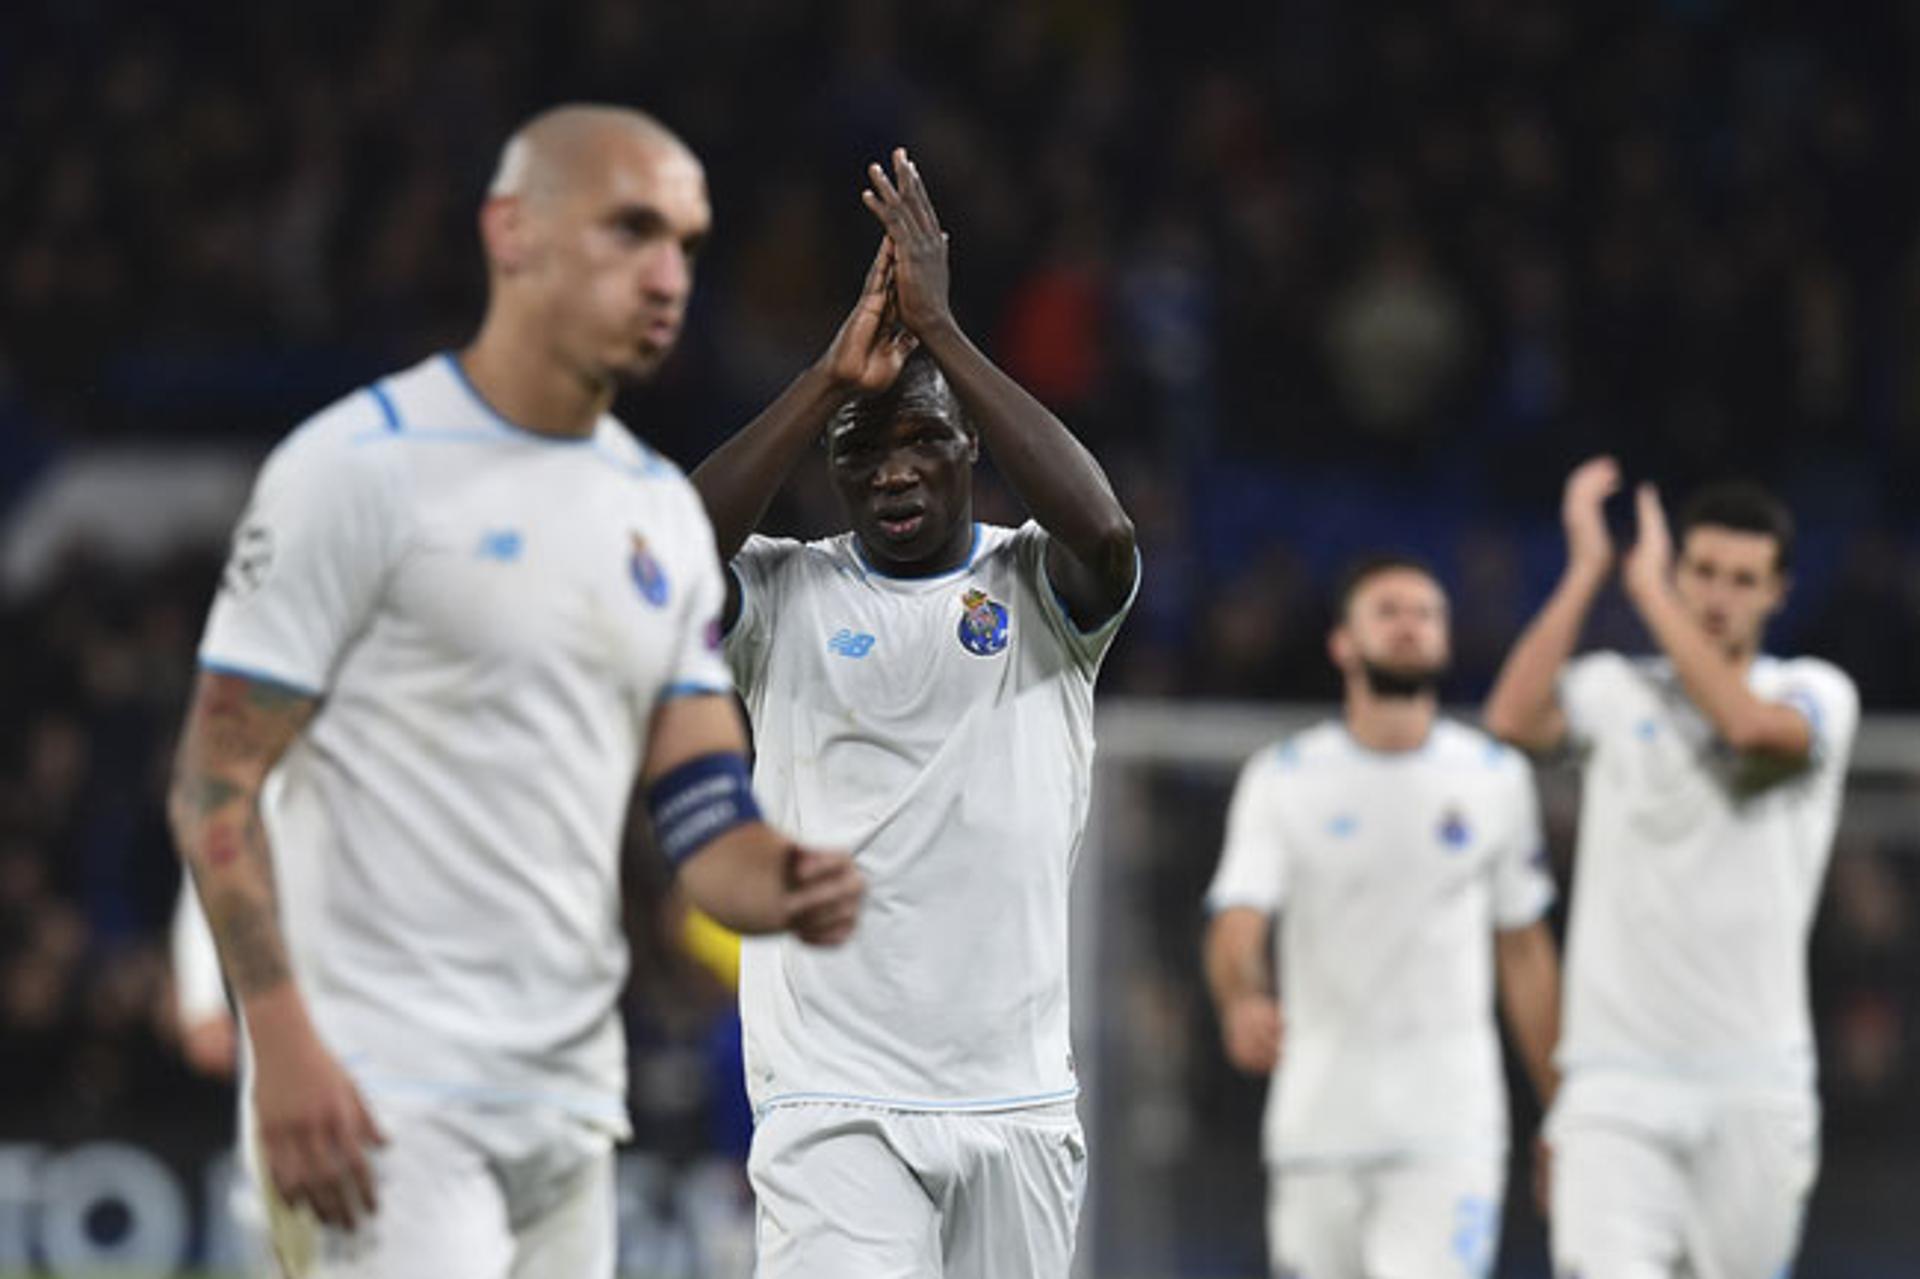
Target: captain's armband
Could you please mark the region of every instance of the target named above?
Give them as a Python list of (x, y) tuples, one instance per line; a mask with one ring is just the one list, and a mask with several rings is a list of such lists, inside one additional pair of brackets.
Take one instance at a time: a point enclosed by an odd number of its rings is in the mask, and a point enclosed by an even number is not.
[(754, 796), (746, 763), (741, 754), (722, 751), (696, 757), (667, 772), (648, 786), (646, 800), (659, 846), (669, 862), (677, 866), (728, 831), (763, 819)]

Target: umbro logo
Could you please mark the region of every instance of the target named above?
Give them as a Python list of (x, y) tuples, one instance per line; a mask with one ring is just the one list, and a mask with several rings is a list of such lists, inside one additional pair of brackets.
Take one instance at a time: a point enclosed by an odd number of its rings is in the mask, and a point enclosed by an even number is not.
[(872, 634), (841, 629), (830, 638), (827, 643), (829, 650), (843, 657), (851, 659), (860, 659), (865, 657), (871, 652), (876, 642), (876, 637)]

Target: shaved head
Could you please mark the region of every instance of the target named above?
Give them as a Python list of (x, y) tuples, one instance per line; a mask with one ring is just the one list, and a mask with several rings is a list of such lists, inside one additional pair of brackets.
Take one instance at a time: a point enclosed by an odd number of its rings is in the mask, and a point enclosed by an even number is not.
[(488, 266), (490, 327), (515, 336), (502, 342), (508, 348), (542, 347), (570, 376), (598, 388), (651, 374), (679, 337), (691, 292), (695, 259), (712, 223), (704, 170), (689, 146), (657, 120), (639, 111), (613, 106), (572, 104), (552, 108), (530, 119), (508, 139), (479, 217)]
[(506, 142), (488, 190), (489, 197), (545, 198), (571, 189), (603, 163), (610, 145), (635, 144), (665, 160), (679, 160), (698, 168), (698, 162), (688, 145), (651, 115), (629, 108), (591, 104), (567, 104), (545, 110), (522, 125)]

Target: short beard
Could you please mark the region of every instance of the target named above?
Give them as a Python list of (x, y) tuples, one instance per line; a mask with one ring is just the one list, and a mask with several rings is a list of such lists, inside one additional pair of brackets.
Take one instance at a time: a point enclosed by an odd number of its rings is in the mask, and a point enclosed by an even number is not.
[(1362, 660), (1361, 669), (1370, 691), (1376, 697), (1386, 699), (1414, 699), (1435, 694), (1440, 680), (1445, 673), (1443, 668), (1431, 668), (1420, 670), (1397, 669)]

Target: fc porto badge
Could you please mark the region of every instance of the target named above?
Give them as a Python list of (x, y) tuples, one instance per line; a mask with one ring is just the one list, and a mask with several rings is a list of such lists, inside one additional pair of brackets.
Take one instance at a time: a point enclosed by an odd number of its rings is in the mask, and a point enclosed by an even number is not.
[(1450, 807), (1445, 811), (1437, 832), (1440, 842), (1451, 852), (1458, 852), (1465, 848), (1471, 839), (1471, 831), (1463, 815), (1457, 807)]
[(664, 607), (669, 597), (669, 584), (664, 568), (650, 550), (645, 539), (637, 533), (631, 533), (631, 551), (628, 564), (630, 576), (643, 599), (653, 607)]
[(1008, 642), (1009, 620), (1006, 608), (988, 597), (986, 593), (976, 588), (967, 590), (962, 597), (963, 610), (958, 629), (958, 637), (962, 647), (972, 654), (983, 657), (992, 656), (1004, 650)]

